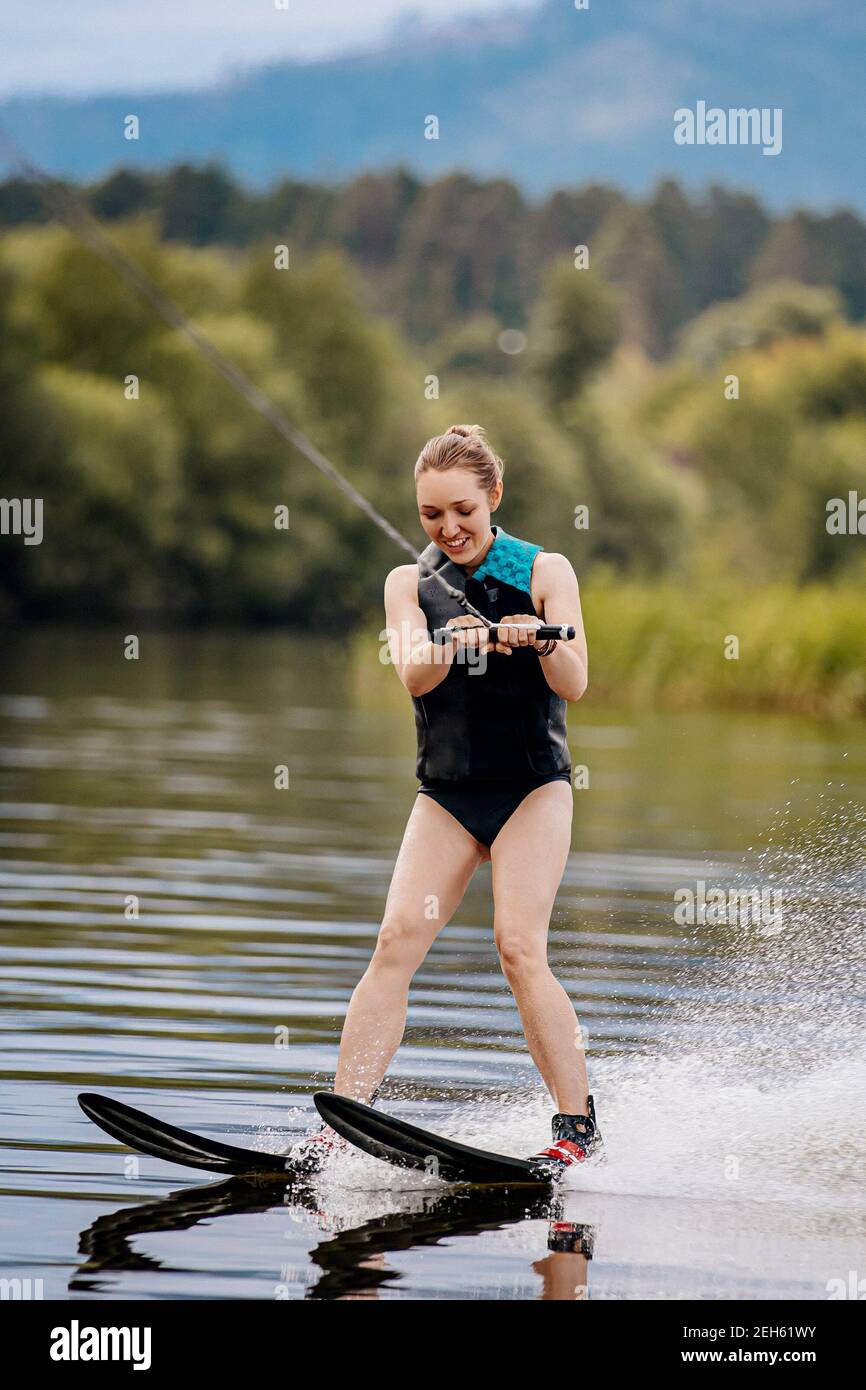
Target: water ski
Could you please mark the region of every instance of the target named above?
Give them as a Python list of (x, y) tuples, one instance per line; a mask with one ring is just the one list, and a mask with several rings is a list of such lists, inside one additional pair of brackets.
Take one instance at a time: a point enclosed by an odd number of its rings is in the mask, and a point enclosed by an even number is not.
[(79, 1093), (78, 1103), (88, 1118), (110, 1135), (138, 1151), (185, 1166), (209, 1170), (228, 1175), (292, 1180), (291, 1160), (285, 1156), (234, 1146), (176, 1127), (112, 1098), (95, 1093)]
[(319, 1114), (340, 1135), (359, 1149), (386, 1162), (427, 1172), (447, 1182), (460, 1183), (550, 1186), (552, 1179), (536, 1170), (529, 1160), (495, 1153), (467, 1146), (392, 1116), (345, 1096), (328, 1092), (315, 1092), (313, 1098)]

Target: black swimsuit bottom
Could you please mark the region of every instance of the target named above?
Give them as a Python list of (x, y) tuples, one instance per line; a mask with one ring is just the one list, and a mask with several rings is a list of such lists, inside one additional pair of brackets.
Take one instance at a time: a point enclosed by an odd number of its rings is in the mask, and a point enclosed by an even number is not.
[(464, 780), (456, 782), (425, 780), (417, 790), (430, 796), (449, 813), (478, 841), (489, 848), (507, 821), (530, 792), (541, 786), (560, 779), (571, 785), (571, 772), (562, 772), (558, 774), (529, 776), (525, 779), (504, 781)]

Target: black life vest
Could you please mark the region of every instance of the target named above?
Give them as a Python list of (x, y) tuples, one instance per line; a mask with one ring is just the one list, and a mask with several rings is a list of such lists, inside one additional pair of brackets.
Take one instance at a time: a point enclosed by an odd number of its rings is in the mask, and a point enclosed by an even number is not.
[[(541, 669), (541, 659), (531, 648), (515, 649), (510, 656), (489, 651), (483, 672), (470, 663), (455, 661), (444, 680), (427, 694), (413, 698), (418, 744), (416, 775), (422, 780), (450, 781), (518, 779), (571, 771), (566, 722), (566, 701), (550, 688)], [(426, 569), (419, 571), (418, 600), (430, 630), (445, 626), (450, 619), (466, 613), (428, 571), (434, 568), (490, 620), (522, 612), (538, 616), (530, 592), (532, 562), (541, 547), (511, 536), (494, 525), (495, 538), (482, 564), (471, 577), (433, 542), (420, 555)]]

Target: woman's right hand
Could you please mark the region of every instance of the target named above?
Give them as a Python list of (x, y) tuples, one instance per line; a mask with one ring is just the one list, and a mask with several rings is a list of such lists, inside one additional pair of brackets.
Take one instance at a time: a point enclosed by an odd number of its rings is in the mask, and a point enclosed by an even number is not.
[(454, 633), (454, 640), (457, 645), (483, 652), (490, 650), (488, 634), (489, 629), (475, 618), (470, 615), (462, 615), (448, 621), (445, 627)]

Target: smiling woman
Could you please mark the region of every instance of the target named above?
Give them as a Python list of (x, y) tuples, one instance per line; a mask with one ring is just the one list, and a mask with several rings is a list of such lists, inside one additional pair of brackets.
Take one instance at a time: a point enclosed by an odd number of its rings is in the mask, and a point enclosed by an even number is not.
[[(416, 563), (392, 570), (384, 586), (388, 633), (424, 632), (427, 642), (403, 653), (396, 636), (389, 638), (396, 672), (413, 699), (418, 739), (417, 775), (422, 782), (401, 845), (373, 958), (353, 994), (344, 1027), (334, 1091), (365, 1102), (375, 1093), (404, 1034), (410, 982), (440, 931), (455, 913), (479, 864), (492, 862), (495, 939), (502, 968), (516, 1000), (530, 1053), (556, 1102), (551, 1145), (530, 1157), (539, 1173), (558, 1178), (569, 1166), (603, 1154), (588, 1083), (581, 1031), (567, 993), (548, 968), (547, 939), (551, 912), (570, 848), (572, 811), (571, 774), (565, 714), (567, 702), (579, 700), (587, 687), (587, 656), (576, 576), (564, 555), (543, 555), (541, 546), (510, 535), (490, 521), (503, 496), (503, 465), (478, 425), (456, 425), (426, 443), (415, 465), (418, 512), (430, 544)], [(326, 1126), (292, 1150), (294, 1160), (319, 1165), (335, 1141)], [(574, 633), (567, 640), (536, 640), (541, 624), (562, 624)], [(442, 648), (430, 636), (445, 628), (451, 640)]]

